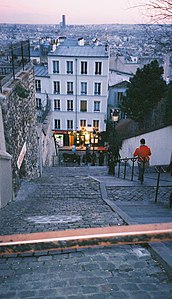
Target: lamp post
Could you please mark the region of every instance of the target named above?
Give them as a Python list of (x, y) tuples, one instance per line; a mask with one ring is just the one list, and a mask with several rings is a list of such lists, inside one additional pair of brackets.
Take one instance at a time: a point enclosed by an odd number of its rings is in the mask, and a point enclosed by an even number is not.
[(92, 164), (90, 165), (95, 166), (96, 160), (95, 147), (95, 142), (96, 130), (93, 130), (93, 147), (92, 160)]
[(115, 148), (115, 126), (118, 121), (119, 117), (119, 109), (111, 109), (111, 117), (113, 124), (113, 152)]
[(118, 121), (119, 117), (119, 110), (117, 109), (111, 109), (110, 112), (111, 119), (113, 123), (113, 132), (112, 151), (110, 152), (109, 159), (109, 174), (114, 175), (115, 173), (115, 159), (117, 158), (117, 154), (115, 150), (115, 126)]
[(95, 151), (95, 142), (96, 130), (93, 130), (93, 155)]

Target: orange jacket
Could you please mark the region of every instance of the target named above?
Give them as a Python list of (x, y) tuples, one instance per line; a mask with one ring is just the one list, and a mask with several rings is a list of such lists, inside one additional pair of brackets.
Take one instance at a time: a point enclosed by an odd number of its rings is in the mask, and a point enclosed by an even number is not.
[(150, 159), (149, 156), (151, 155), (151, 151), (149, 147), (145, 145), (141, 145), (141, 146), (136, 148), (133, 155), (136, 157), (136, 156), (138, 157), (138, 161), (146, 161)]

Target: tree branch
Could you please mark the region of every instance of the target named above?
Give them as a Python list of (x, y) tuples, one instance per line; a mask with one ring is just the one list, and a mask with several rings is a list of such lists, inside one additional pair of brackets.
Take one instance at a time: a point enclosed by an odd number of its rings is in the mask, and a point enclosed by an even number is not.
[(144, 11), (146, 16), (150, 18), (150, 21), (155, 23), (156, 22), (161, 21), (163, 20), (167, 22), (170, 21), (171, 23), (172, 15), (172, 0), (137, 0), (137, 4), (131, 7), (132, 8), (140, 8)]

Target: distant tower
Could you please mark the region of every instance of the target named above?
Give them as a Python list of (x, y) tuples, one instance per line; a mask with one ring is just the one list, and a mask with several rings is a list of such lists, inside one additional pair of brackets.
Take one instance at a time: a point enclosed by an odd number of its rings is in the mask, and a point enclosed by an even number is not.
[(61, 28), (66, 28), (66, 16), (64, 15), (62, 15), (62, 22), (60, 22)]

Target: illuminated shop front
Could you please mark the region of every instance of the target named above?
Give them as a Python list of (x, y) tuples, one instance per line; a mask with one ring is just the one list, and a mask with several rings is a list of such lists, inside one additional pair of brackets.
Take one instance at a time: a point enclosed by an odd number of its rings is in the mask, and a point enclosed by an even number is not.
[(67, 146), (71, 146), (75, 144), (77, 146), (85, 146), (89, 144), (93, 144), (97, 146), (99, 142), (99, 133), (96, 133), (95, 135), (95, 131), (91, 132), (85, 130), (77, 131), (54, 130), (53, 132), (54, 138), (56, 142), (56, 145), (60, 147)]
[(54, 139), (56, 143), (56, 144), (58, 147), (62, 147), (66, 145), (69, 145), (68, 138), (68, 131), (60, 130), (53, 130)]

